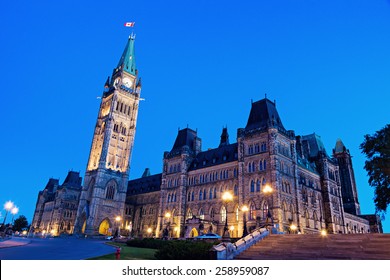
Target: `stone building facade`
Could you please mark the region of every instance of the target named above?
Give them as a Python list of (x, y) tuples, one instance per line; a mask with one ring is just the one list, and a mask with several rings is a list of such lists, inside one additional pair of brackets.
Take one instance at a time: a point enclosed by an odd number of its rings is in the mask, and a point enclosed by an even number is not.
[[(241, 237), (245, 226), (250, 231), (258, 227), (269, 226), (284, 232), (317, 233), (324, 229), (330, 233), (361, 233), (381, 231), (380, 220), (374, 215), (361, 215), (351, 157), (341, 140), (337, 141), (332, 154), (327, 153), (320, 137), (316, 134), (300, 136), (285, 128), (274, 103), (266, 98), (252, 103), (246, 127), (237, 129), (234, 143), (230, 143), (227, 127), (222, 130), (219, 147), (202, 151), (202, 141), (197, 132), (189, 128), (179, 130), (171, 150), (164, 152), (162, 172), (153, 176), (147, 169), (141, 178), (129, 181), (129, 169), (136, 128), (141, 88), (141, 83), (135, 63), (134, 36), (130, 36), (119, 62), (106, 82), (99, 110), (83, 185), (80, 196), (71, 206), (77, 205), (76, 210), (72, 208), (72, 222), (63, 222), (69, 232), (91, 235), (110, 235), (119, 230), (122, 235), (149, 236), (191, 237), (208, 232), (224, 234), (226, 227), (232, 237)], [(44, 191), (40, 192), (33, 224), (39, 230), (63, 229), (60, 219), (68, 207), (55, 199), (58, 181), (51, 179)], [(233, 197), (228, 202), (222, 199), (224, 192), (229, 192)], [(248, 211), (244, 212), (245, 205)]]
[(33, 218), (32, 225), (35, 233), (39, 233), (56, 235), (73, 233), (74, 227), (81, 190), (82, 179), (79, 175), (79, 172), (69, 171), (67, 176), (61, 186), (58, 179), (50, 178), (44, 190), (39, 192), (39, 193)]
[(106, 82), (96, 124), (81, 196), (78, 207), (75, 232), (91, 235), (102, 234), (113, 234), (112, 230), (119, 221), (113, 220), (117, 217), (123, 217), (128, 182), (130, 161), (136, 128), (141, 88), (141, 83), (136, 69), (134, 47), (135, 36), (130, 36), (126, 46), (117, 66)]
[[(159, 190), (148, 191), (150, 184), (143, 178), (129, 182), (129, 187), (138, 191), (128, 192), (126, 207), (131, 214), (143, 209), (156, 208), (155, 200), (159, 199), (158, 212), (144, 220), (130, 215), (126, 217), (127, 224), (132, 224), (133, 234), (143, 236), (151, 229), (155, 236), (162, 236), (163, 230), (167, 229), (171, 237), (190, 237), (209, 232), (213, 232), (222, 235), (227, 221), (230, 236), (239, 237), (243, 234), (244, 220), (249, 231), (270, 224), (279, 231), (290, 232), (292, 224), (297, 227), (296, 232), (305, 233), (317, 233), (324, 229), (329, 233), (366, 233), (374, 231), (369, 221), (360, 215), (360, 211), (351, 158), (342, 141), (338, 140), (331, 156), (326, 151), (320, 136), (314, 134), (302, 136), (295, 135), (294, 131), (285, 129), (277, 111), (275, 103), (266, 98), (253, 103), (246, 126), (237, 130), (237, 142), (230, 144), (227, 128), (222, 131), (220, 144), (217, 148), (201, 151), (201, 141), (196, 131), (188, 128), (179, 131), (171, 150), (164, 153), (162, 173), (154, 176), (161, 176), (161, 185)], [(137, 201), (141, 191), (144, 196), (154, 203), (140, 205)], [(226, 202), (221, 198), (226, 190), (233, 195), (232, 201)], [(242, 212), (243, 206), (247, 206), (249, 212)], [(272, 192), (264, 192), (266, 187), (271, 188)]]

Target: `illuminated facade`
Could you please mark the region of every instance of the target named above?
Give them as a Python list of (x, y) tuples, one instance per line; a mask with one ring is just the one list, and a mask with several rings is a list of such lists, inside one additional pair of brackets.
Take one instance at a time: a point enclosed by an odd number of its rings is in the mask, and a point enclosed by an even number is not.
[[(171, 150), (164, 153), (162, 173), (152, 175), (147, 168), (141, 178), (129, 181), (129, 168), (136, 127), (141, 85), (135, 63), (134, 39), (131, 35), (117, 66), (106, 82), (97, 119), (83, 185), (77, 204), (77, 214), (72, 215), (75, 233), (90, 235), (111, 235), (119, 226), (123, 235), (150, 236), (190, 237), (209, 232), (225, 234), (226, 224), (230, 236), (239, 237), (243, 235), (245, 223), (249, 232), (258, 227), (268, 226), (283, 232), (318, 233), (324, 229), (330, 233), (365, 233), (382, 231), (380, 221), (376, 215), (361, 215), (351, 157), (341, 140), (338, 140), (331, 156), (327, 153), (320, 137), (315, 134), (299, 136), (284, 127), (274, 102), (266, 98), (252, 103), (246, 126), (237, 130), (234, 143), (230, 143), (227, 127), (222, 130), (219, 147), (202, 152), (202, 142), (196, 131), (189, 128), (180, 129)], [(37, 205), (37, 221), (51, 212), (49, 204), (45, 215), (41, 204)], [(232, 195), (231, 201), (225, 201), (221, 198), (226, 191)]]
[[(221, 136), (220, 144), (217, 148), (201, 151), (201, 141), (196, 131), (188, 128), (179, 131), (171, 150), (164, 153), (163, 173), (130, 181), (125, 214), (125, 222), (132, 225), (133, 235), (145, 236), (148, 228), (152, 228), (156, 236), (164, 236), (164, 229), (172, 237), (190, 237), (209, 232), (223, 235), (226, 219), (230, 236), (241, 237), (244, 230), (244, 215), (249, 232), (255, 228), (271, 225), (279, 231), (288, 232), (294, 231), (304, 233), (318, 233), (325, 228), (328, 233), (364, 233), (380, 231), (380, 222), (375, 215), (360, 216), (360, 210), (351, 159), (349, 152), (339, 139), (331, 157), (329, 156), (319, 135), (314, 134), (303, 136), (296, 136), (294, 131), (285, 129), (277, 111), (275, 103), (266, 98), (252, 103), (246, 127), (237, 130), (237, 142), (230, 144), (228, 132), (224, 127)], [(226, 190), (233, 195), (232, 201), (226, 202), (221, 198)], [(247, 207), (248, 212), (242, 212), (243, 205)]]
[(75, 232), (91, 235), (100, 234), (112, 234), (111, 230), (114, 226), (114, 217), (122, 217), (125, 203), (129, 171), (130, 160), (135, 136), (137, 119), (141, 88), (141, 84), (136, 67), (135, 60), (134, 45), (135, 37), (131, 35), (117, 66), (113, 71), (112, 75), (107, 80), (102, 98), (94, 133), (92, 144), (77, 214)]
[(74, 224), (77, 212), (81, 190), (82, 179), (78, 172), (70, 171), (62, 184), (60, 184), (58, 179), (50, 178), (47, 184), (43, 190), (39, 192), (32, 223), (31, 224), (35, 232), (45, 233), (54, 235), (67, 234), (73, 233), (74, 229)]

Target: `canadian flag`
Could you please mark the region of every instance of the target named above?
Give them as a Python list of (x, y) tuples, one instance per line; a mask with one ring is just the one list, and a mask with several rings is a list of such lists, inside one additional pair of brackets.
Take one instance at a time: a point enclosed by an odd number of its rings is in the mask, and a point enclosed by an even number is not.
[(136, 22), (127, 22), (123, 25), (126, 27), (134, 27), (135, 23)]

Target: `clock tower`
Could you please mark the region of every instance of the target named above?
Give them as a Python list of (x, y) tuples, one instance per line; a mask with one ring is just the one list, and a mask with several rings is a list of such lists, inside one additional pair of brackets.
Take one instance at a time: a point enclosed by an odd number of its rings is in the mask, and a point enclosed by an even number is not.
[(124, 207), (126, 196), (132, 150), (134, 142), (141, 88), (141, 81), (138, 77), (138, 73), (135, 62), (134, 47), (135, 36), (131, 35), (129, 39), (117, 66), (105, 84), (93, 137), (91, 148), (76, 218), (75, 232), (90, 235), (102, 234), (107, 235), (113, 235), (118, 226), (115, 219), (123, 216)]

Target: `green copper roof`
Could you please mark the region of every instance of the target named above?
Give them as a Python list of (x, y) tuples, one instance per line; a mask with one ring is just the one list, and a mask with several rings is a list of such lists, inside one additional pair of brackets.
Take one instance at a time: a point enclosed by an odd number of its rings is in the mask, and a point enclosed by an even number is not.
[(136, 75), (136, 70), (135, 55), (134, 48), (135, 36), (131, 35), (129, 38), (127, 43), (120, 60), (117, 67), (118, 69), (121, 65), (123, 70), (130, 74), (135, 75)]

